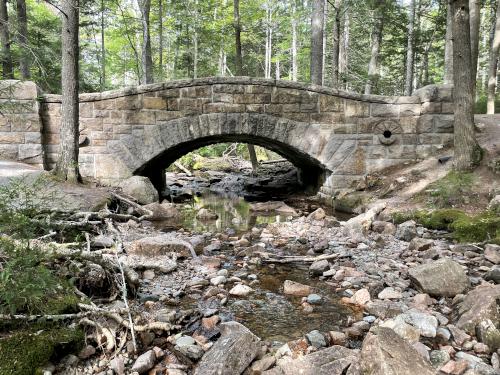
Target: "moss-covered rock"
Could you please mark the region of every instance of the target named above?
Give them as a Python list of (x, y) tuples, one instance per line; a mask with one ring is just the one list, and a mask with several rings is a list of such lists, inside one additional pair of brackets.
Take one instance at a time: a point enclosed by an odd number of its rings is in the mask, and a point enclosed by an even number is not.
[(351, 213), (362, 213), (364, 206), (368, 203), (369, 199), (369, 195), (364, 192), (353, 192), (342, 196), (337, 197), (333, 202), (334, 207), (336, 211), (341, 212), (353, 214)]
[(37, 370), (48, 362), (55, 354), (59, 357), (71, 352), (78, 351), (83, 343), (84, 334), (82, 330), (78, 329), (63, 328), (40, 331), (25, 331), (17, 332), (11, 336), (0, 339), (0, 374), (5, 375), (26, 375), (37, 374)]

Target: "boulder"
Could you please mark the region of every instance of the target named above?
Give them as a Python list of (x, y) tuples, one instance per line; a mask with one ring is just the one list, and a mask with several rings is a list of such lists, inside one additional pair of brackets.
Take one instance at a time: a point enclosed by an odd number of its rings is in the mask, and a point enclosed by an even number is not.
[(489, 261), (495, 264), (499, 264), (500, 262), (500, 246), (498, 245), (492, 244), (488, 244), (485, 246), (484, 253), (484, 257)]
[(323, 260), (319, 260), (312, 263), (309, 268), (309, 273), (312, 275), (316, 276), (320, 276), (331, 267), (328, 261), (329, 260), (323, 259)]
[(252, 292), (253, 292), (253, 289), (250, 287), (246, 285), (242, 284), (236, 284), (229, 292), (229, 294), (233, 296), (237, 296), (242, 297), (247, 295)]
[(349, 371), (355, 367), (358, 360), (359, 350), (348, 349), (342, 346), (335, 345), (316, 352), (302, 356), (297, 359), (285, 361), (279, 361), (278, 366), (261, 374), (265, 375), (335, 375), (354, 374), (358, 373)]
[(500, 330), (498, 330), (491, 320), (487, 319), (479, 323), (476, 327), (476, 335), (479, 341), (485, 344), (493, 351), (495, 351), (500, 348)]
[(444, 258), (433, 262), (420, 265), (409, 269), (408, 272), (410, 279), (417, 289), (432, 296), (445, 297), (452, 297), (465, 291), (469, 285), (469, 280), (463, 268), (456, 262), (448, 258)]
[(495, 283), (496, 284), (500, 284), (500, 267), (499, 265), (495, 265), (485, 274), (484, 279), (487, 281), (491, 281)]
[(301, 297), (307, 297), (310, 293), (311, 295), (311, 290), (312, 290), (310, 286), (302, 284), (289, 280), (285, 280), (284, 285), (284, 294), (296, 296)]
[(367, 289), (363, 288), (355, 292), (353, 296), (349, 299), (349, 302), (353, 304), (363, 306), (369, 302), (371, 301), (370, 293)]
[(399, 291), (398, 291), (391, 287), (386, 287), (378, 294), (378, 298), (381, 299), (401, 299), (402, 297), (402, 293)]
[(297, 212), (291, 207), (281, 201), (272, 201), (268, 202), (259, 202), (250, 204), (249, 210), (255, 212), (265, 212), (263, 213), (275, 212), (279, 214), (290, 216), (298, 216)]
[(157, 202), (154, 202), (149, 204), (144, 206), (144, 207), (152, 212), (152, 216), (148, 220), (154, 221), (158, 221), (176, 218), (180, 217), (180, 213), (174, 204), (166, 202), (161, 203)]
[(326, 215), (325, 211), (321, 208), (318, 208), (307, 216), (307, 219), (310, 220), (319, 221), (324, 219)]
[(250, 364), (261, 350), (260, 339), (251, 332), (244, 326), (236, 322), (233, 321), (220, 324), (220, 328), (221, 336), (205, 354), (200, 361), (194, 372), (194, 375), (208, 375), (212, 374), (223, 375), (228, 375), (241, 374)]
[(130, 196), (139, 203), (144, 205), (159, 201), (159, 196), (158, 192), (148, 178), (143, 176), (133, 176), (125, 180), (120, 183), (119, 186), (125, 194)]
[(214, 220), (218, 219), (218, 215), (214, 212), (210, 210), (205, 208), (202, 208), (197, 212), (196, 217), (197, 219), (202, 220), (206, 220), (206, 221), (210, 220)]
[(412, 309), (407, 311), (399, 317), (407, 323), (418, 329), (422, 336), (431, 338), (435, 337), (437, 332), (438, 322), (437, 318), (433, 315), (422, 312), (415, 309)]
[(324, 336), (317, 330), (314, 330), (306, 334), (306, 338), (310, 345), (316, 348), (326, 347), (326, 341)]
[(411, 344), (402, 338), (391, 329), (383, 327), (379, 327), (372, 333), (368, 333), (363, 342), (361, 353), (360, 364), (362, 374), (379, 375), (412, 375), (416, 374), (423, 375), (434, 375), (436, 370), (427, 362), (423, 358)]
[(416, 223), (412, 220), (402, 223), (396, 227), (398, 228), (397, 229), (395, 235), (396, 238), (405, 241), (409, 242), (410, 241), (417, 236)]
[(128, 243), (125, 247), (128, 254), (152, 257), (157, 256), (166, 255), (173, 252), (178, 253), (180, 257), (186, 257), (193, 256), (195, 253), (192, 245), (188, 242), (177, 238), (169, 234), (157, 235), (159, 236), (141, 238), (141, 239)]
[(459, 305), (458, 303), (457, 314), (458, 318), (456, 322), (457, 327), (464, 330), (471, 335), (475, 335), (476, 326), (481, 322), (485, 320), (491, 320), (495, 326), (500, 326), (500, 313), (497, 302), (500, 298), (500, 285), (491, 285), (487, 284), (478, 286), (467, 294), (463, 301)]
[(156, 360), (156, 356), (154, 351), (153, 350), (149, 350), (138, 357), (134, 363), (131, 370), (132, 372), (136, 371), (140, 374), (142, 374), (146, 372), (152, 368), (155, 364)]
[(435, 240), (416, 237), (411, 240), (411, 241), (408, 248), (410, 250), (422, 251), (427, 250), (433, 246)]

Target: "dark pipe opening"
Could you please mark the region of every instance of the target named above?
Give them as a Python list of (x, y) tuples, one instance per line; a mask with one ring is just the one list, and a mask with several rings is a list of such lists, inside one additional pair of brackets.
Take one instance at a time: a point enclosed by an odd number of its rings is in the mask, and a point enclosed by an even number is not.
[(392, 136), (392, 132), (390, 130), (386, 130), (383, 132), (383, 136), (388, 139), (389, 138)]

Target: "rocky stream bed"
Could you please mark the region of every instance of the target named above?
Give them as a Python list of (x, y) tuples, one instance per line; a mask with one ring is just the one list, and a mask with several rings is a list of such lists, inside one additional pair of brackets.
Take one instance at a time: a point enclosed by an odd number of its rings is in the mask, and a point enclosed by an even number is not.
[[(223, 201), (221, 211), (201, 200), (195, 205), (164, 203), (150, 203), (144, 206), (154, 214), (147, 221), (116, 224), (124, 244), (117, 255), (123, 264), (140, 270), (140, 283), (134, 298), (128, 299), (134, 320), (144, 322), (161, 322), (171, 325), (171, 330), (152, 330), (136, 333), (139, 350), (136, 354), (130, 341), (107, 350), (91, 340), (79, 354), (66, 356), (59, 362), (46, 368), (46, 374), (166, 374), (173, 375), (246, 374), (289, 375), (420, 374), (500, 374), (500, 310), (500, 246), (492, 244), (455, 244), (446, 232), (425, 229), (411, 220), (395, 226), (382, 204), (356, 217), (339, 219), (314, 203), (293, 208), (282, 202), (241, 203)], [(112, 240), (102, 235), (91, 239), (91, 250), (96, 254), (115, 254)], [(118, 310), (125, 308), (124, 303), (118, 299), (101, 307)], [(185, 219), (186, 210), (192, 212), (187, 226)], [(221, 212), (231, 212), (222, 218)]]

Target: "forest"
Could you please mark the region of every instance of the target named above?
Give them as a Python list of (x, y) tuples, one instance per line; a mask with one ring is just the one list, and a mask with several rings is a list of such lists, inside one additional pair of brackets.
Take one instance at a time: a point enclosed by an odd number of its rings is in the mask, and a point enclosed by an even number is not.
[(500, 0), (0, 0), (0, 375), (390, 375), (500, 375), (500, 119), (497, 83), (500, 46)]

